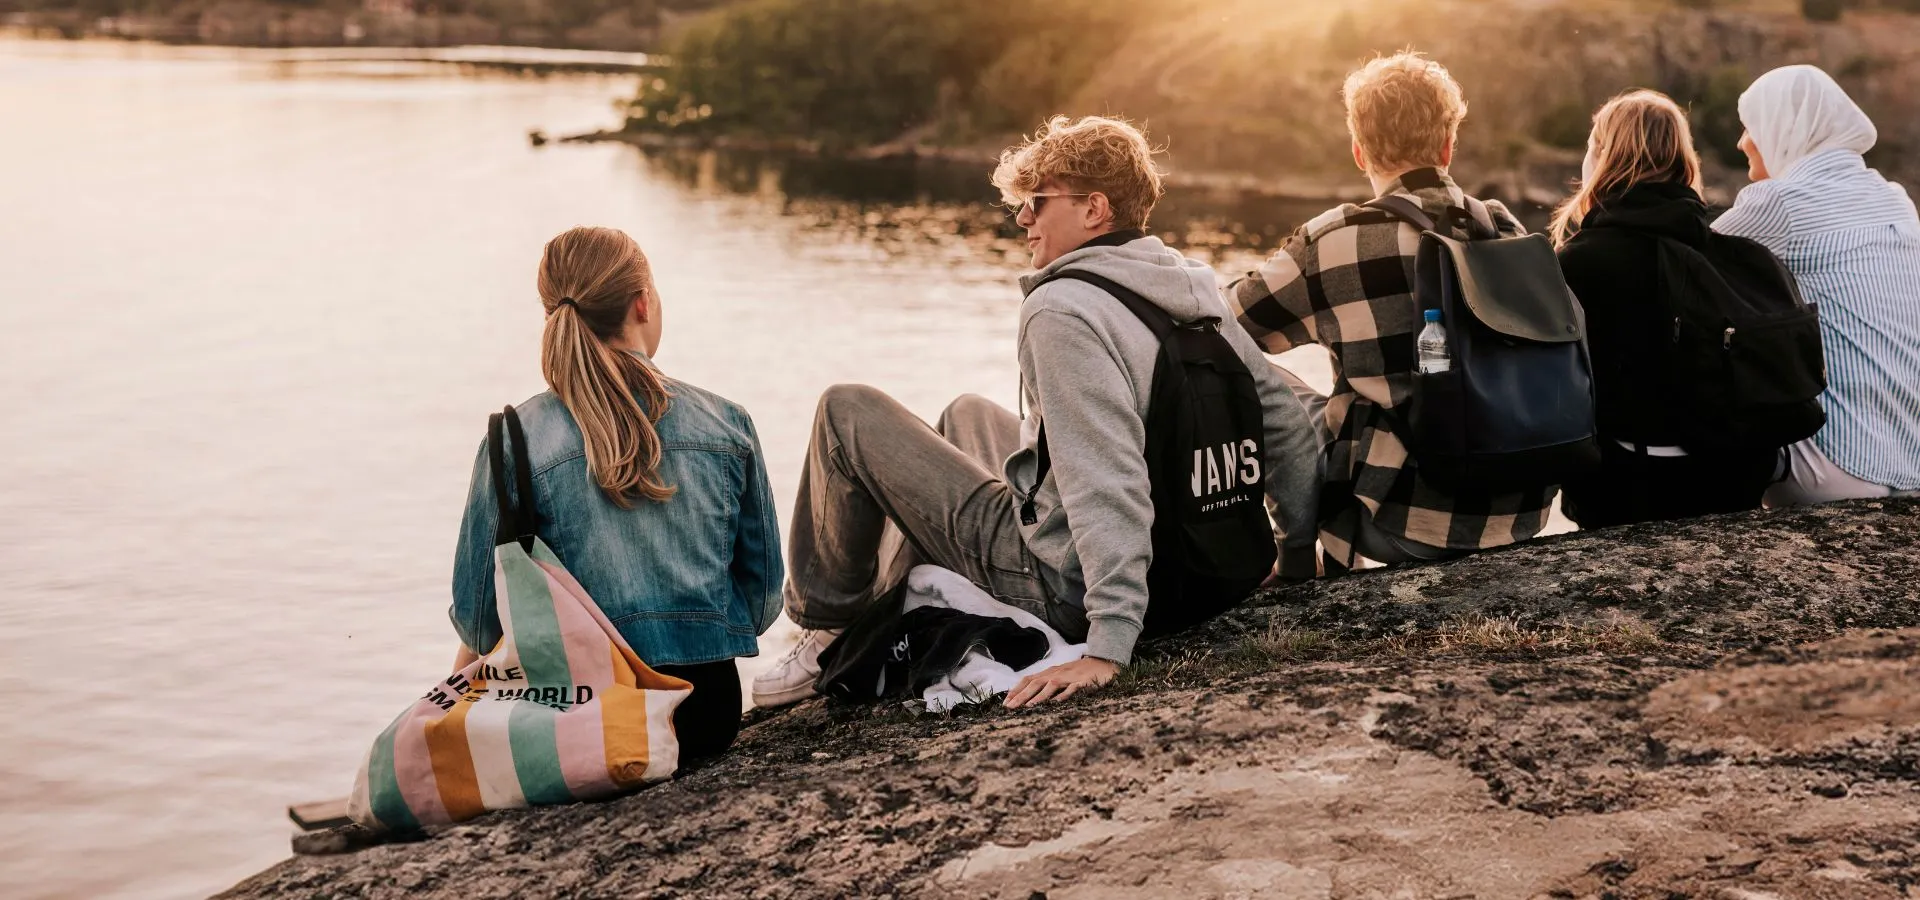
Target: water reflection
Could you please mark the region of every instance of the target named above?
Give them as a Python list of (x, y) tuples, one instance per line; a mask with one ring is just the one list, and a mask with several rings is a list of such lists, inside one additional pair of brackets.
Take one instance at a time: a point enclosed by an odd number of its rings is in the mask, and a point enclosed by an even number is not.
[[(849, 160), (763, 151), (641, 148), (650, 167), (703, 194), (723, 193), (751, 197), (802, 227), (868, 243), (884, 256), (923, 258), (930, 248), (974, 252), (977, 261), (999, 260), (1022, 267), (1027, 260), (1022, 231), (1000, 205), (997, 191), (987, 182), (993, 163), (936, 158)], [(1326, 210), (1328, 202), (1272, 196), (1251, 191), (1182, 186), (1176, 182), (1153, 212), (1153, 231), (1170, 245), (1215, 266), (1224, 277), (1235, 277), (1251, 268), (1302, 223)], [(1547, 210), (1531, 206), (1516, 211), (1532, 226), (1544, 224)]]
[[(931, 159), (844, 160), (755, 151), (700, 149), (648, 149), (640, 151), (655, 169), (698, 191), (755, 196), (809, 226), (870, 241), (890, 255), (918, 255), (928, 246), (958, 241), (985, 255), (1024, 263), (1025, 251), (1021, 230), (999, 204), (998, 194), (988, 182), (992, 162)], [(1274, 247), (1300, 223), (1325, 210), (1323, 202), (1294, 200), (1238, 191), (1174, 187), (1153, 213), (1154, 231), (1170, 244), (1201, 260), (1251, 262)]]
[[(604, 127), (630, 78), (464, 78), (437, 64), (274, 62), (274, 54), (203, 48), (0, 42), (0, 104), (16, 134), (1, 192), (0, 301), (0, 378), (22, 401), (0, 407), (0, 433), (12, 435), (0, 505), (25, 524), (0, 547), (0, 629), (35, 711), (0, 724), (0, 897), (201, 897), (285, 855), (284, 803), (339, 795), (372, 736), (431, 678), (443, 676), (452, 638), (445, 619), (447, 562), (485, 415), (538, 391), (539, 309), (531, 278), (542, 242), (569, 226), (590, 222), (628, 229), (652, 255), (671, 323), (660, 361), (672, 373), (737, 401), (754, 413), (783, 509), (794, 494), (815, 400), (828, 384), (855, 380), (881, 386), (926, 417), (963, 391), (1015, 405), (1016, 276), (1028, 268), (1024, 246), (986, 182), (989, 165), (901, 161), (847, 163), (753, 153), (639, 152), (625, 146), (528, 146), (529, 127), (563, 134)], [(1175, 189), (1154, 217), (1161, 234), (1228, 273), (1241, 271), (1319, 205)], [(271, 716), (247, 697), (324, 669), (325, 691)], [(1312, 348), (1284, 358), (1305, 376), (1331, 379)]]

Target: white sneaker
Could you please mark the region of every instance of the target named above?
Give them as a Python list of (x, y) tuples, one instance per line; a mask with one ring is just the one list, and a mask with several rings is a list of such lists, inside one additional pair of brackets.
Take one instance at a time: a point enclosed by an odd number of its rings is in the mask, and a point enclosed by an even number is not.
[(792, 704), (818, 694), (816, 683), (821, 670), (818, 660), (821, 651), (838, 636), (839, 630), (803, 630), (792, 648), (753, 680), (753, 701), (756, 708), (771, 708)]

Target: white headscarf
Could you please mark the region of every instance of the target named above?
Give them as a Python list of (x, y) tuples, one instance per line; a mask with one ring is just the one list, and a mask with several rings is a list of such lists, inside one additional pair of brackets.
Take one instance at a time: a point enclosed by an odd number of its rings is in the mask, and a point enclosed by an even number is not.
[(1812, 65), (1793, 65), (1772, 70), (1759, 78), (1738, 99), (1738, 115), (1757, 146), (1771, 178), (1784, 178), (1802, 160), (1828, 150), (1844, 149), (1863, 154), (1877, 142), (1877, 130), (1869, 118), (1828, 74)]

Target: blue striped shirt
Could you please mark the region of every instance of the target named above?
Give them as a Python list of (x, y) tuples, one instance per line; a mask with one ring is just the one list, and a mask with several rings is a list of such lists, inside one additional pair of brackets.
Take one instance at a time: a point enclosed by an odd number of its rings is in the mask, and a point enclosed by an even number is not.
[(1821, 399), (1829, 420), (1813, 441), (1841, 469), (1861, 480), (1899, 490), (1920, 489), (1920, 216), (1906, 192), (1866, 166), (1860, 154), (1844, 149), (1821, 152), (1796, 164), (1785, 177), (1753, 183), (1741, 191), (1732, 208), (1712, 225), (1717, 232), (1751, 238), (1769, 247), (1794, 274), (1806, 299), (1818, 305), (1829, 384)]

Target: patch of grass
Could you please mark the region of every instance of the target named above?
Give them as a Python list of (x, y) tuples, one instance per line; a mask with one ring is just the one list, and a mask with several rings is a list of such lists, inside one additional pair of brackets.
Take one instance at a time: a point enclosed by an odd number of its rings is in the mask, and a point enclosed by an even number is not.
[(1269, 627), (1267, 631), (1247, 642), (1248, 650), (1269, 661), (1292, 661), (1323, 658), (1338, 651), (1341, 646), (1339, 639), (1324, 632), (1310, 629), (1297, 629), (1290, 626), (1276, 624)]
[(1660, 643), (1654, 632), (1643, 624), (1624, 621), (1578, 625), (1556, 625), (1544, 628), (1526, 626), (1516, 618), (1476, 618), (1446, 625), (1432, 633), (1429, 648), (1435, 652), (1467, 655), (1522, 652), (1635, 652), (1652, 648)]
[(1621, 620), (1576, 624), (1530, 624), (1517, 617), (1492, 617), (1475, 615), (1428, 629), (1411, 629), (1403, 633), (1370, 640), (1347, 640), (1328, 632), (1275, 623), (1262, 632), (1227, 644), (1174, 646), (1144, 652), (1115, 680), (1115, 689), (1129, 693), (1216, 683), (1271, 671), (1287, 664), (1332, 661), (1363, 663), (1396, 659), (1587, 653), (1644, 653), (1664, 646), (1657, 634), (1643, 623)]
[[(1171, 643), (1144, 648), (1101, 695), (1129, 695), (1223, 683), (1266, 673), (1291, 665), (1321, 662), (1386, 663), (1403, 660), (1492, 656), (1597, 653), (1641, 654), (1667, 646), (1652, 629), (1637, 621), (1617, 620), (1578, 624), (1530, 624), (1519, 618), (1474, 615), (1425, 630), (1410, 626), (1402, 633), (1366, 641), (1343, 638), (1334, 633), (1275, 622), (1263, 630), (1232, 641), (1211, 644)], [(919, 712), (911, 702), (851, 710), (836, 706), (828, 718), (834, 727), (859, 729), (919, 720)], [(973, 698), (978, 710), (998, 707), (998, 700)], [(748, 716), (749, 725), (779, 713), (757, 711)]]
[[(1208, 644), (1174, 642), (1145, 647), (1105, 690), (1088, 697), (1120, 697), (1230, 683), (1294, 665), (1333, 663), (1392, 666), (1403, 661), (1522, 655), (1545, 656), (1586, 653), (1641, 654), (1671, 647), (1643, 623), (1621, 619), (1579, 624), (1530, 624), (1519, 618), (1473, 615), (1423, 630), (1408, 622), (1404, 632), (1381, 638), (1359, 640), (1343, 638), (1335, 633), (1274, 622), (1262, 630), (1234, 640)], [(805, 750), (856, 753), (877, 729), (911, 725), (922, 729), (964, 727), (963, 719), (1006, 714), (997, 698), (975, 697), (973, 706), (962, 706), (941, 716), (927, 716), (919, 700), (863, 706), (832, 705), (803, 715), (821, 717), (806, 729), (819, 739)], [(750, 735), (745, 743), (760, 752), (784, 753), (803, 763), (806, 755), (783, 743), (759, 746)], [(749, 711), (747, 726), (790, 715), (787, 709)]]
[(1668, 645), (1651, 627), (1641, 623), (1623, 623), (1604, 626), (1587, 634), (1588, 649), (1599, 651), (1619, 653), (1639, 653), (1652, 651)]
[(1112, 688), (1129, 693), (1167, 688), (1186, 683), (1198, 683), (1219, 677), (1234, 667), (1222, 666), (1215, 658), (1215, 650), (1211, 647), (1185, 647), (1170, 652), (1139, 656), (1115, 678)]
[(1480, 617), (1472, 620), (1448, 624), (1432, 634), (1429, 643), (1432, 650), (1442, 653), (1458, 653), (1470, 655), (1478, 653), (1500, 653), (1537, 650), (1551, 639), (1548, 632), (1523, 627), (1517, 619)]

